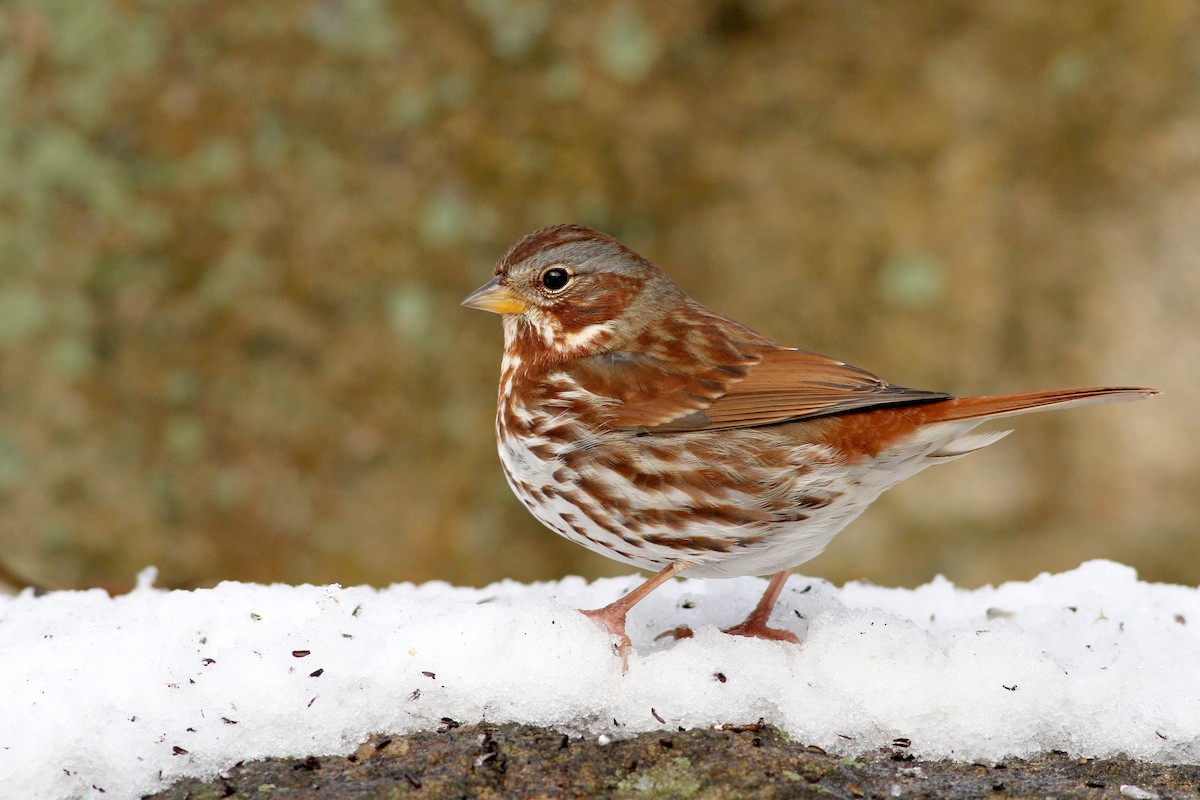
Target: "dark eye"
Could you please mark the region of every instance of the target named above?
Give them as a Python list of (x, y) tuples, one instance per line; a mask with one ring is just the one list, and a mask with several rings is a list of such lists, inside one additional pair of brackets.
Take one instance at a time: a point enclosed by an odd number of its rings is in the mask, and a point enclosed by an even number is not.
[(543, 272), (541, 276), (541, 283), (546, 290), (553, 293), (560, 291), (570, 282), (571, 276), (567, 270), (561, 267), (551, 267)]

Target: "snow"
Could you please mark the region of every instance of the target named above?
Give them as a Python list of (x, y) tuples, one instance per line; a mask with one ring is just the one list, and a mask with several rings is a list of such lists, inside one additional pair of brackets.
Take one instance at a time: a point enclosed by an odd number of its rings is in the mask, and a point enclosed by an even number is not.
[[(348, 753), (372, 732), (402, 733), (441, 727), (445, 720), (534, 723), (603, 740), (642, 731), (764, 721), (779, 726), (794, 739), (849, 756), (907, 738), (916, 757), (990, 761), (1058, 749), (1082, 757), (1120, 754), (1162, 762), (1200, 761), (1200, 589), (1140, 582), (1132, 568), (1096, 560), (1067, 573), (966, 591), (941, 578), (911, 591), (854, 583), (841, 587), (798, 575), (791, 577), (771, 622), (801, 634), (802, 646), (727, 636), (717, 630), (742, 619), (766, 584), (761, 579), (681, 580), (664, 585), (630, 614), (635, 652), (624, 675), (603, 630), (572, 609), (604, 605), (642, 580), (636, 576), (587, 583), (580, 578), (530, 585), (504, 581), (478, 590), (434, 583), (386, 588), (223, 583), (211, 590), (155, 590), (148, 570), (132, 593), (112, 598), (100, 590), (0, 597), (0, 798), (138, 797), (183, 776), (211, 776), (243, 759)], [(695, 638), (654, 641), (656, 633), (687, 623)]]

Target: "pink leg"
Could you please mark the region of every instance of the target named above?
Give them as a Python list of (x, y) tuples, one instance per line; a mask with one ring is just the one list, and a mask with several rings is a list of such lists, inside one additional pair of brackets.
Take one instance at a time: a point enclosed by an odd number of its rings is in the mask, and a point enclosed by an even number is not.
[(653, 576), (623, 597), (603, 608), (592, 610), (583, 610), (581, 613), (603, 626), (616, 640), (616, 650), (622, 661), (623, 672), (627, 665), (628, 654), (633, 648), (625, 628), (626, 617), (629, 610), (659, 586), (687, 567), (686, 563), (674, 562)]
[(784, 570), (774, 574), (765, 592), (757, 605), (746, 620), (723, 631), (728, 634), (789, 642), (799, 644), (799, 639), (789, 631), (768, 627), (767, 622), (780, 593), (789, 575), (788, 571)]

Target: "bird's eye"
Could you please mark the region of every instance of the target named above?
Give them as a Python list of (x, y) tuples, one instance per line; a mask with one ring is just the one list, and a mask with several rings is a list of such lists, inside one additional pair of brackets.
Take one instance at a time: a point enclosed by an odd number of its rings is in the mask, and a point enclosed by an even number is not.
[(567, 286), (571, 279), (571, 275), (567, 270), (562, 267), (551, 267), (543, 272), (540, 279), (543, 287), (548, 291), (552, 293), (558, 292)]

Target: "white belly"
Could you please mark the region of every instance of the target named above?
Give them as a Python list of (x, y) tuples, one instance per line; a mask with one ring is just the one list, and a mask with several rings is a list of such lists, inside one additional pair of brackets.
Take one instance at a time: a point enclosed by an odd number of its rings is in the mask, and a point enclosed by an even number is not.
[(609, 432), (558, 443), (544, 437), (499, 437), (499, 454), (512, 490), (539, 520), (559, 534), (602, 555), (643, 569), (656, 570), (678, 560), (689, 564), (688, 574), (702, 578), (768, 574), (797, 566), (821, 553), (831, 540), (886, 489), (928, 467), (990, 443), (1004, 434), (967, 435), (979, 421), (965, 420), (926, 426), (908, 439), (874, 456), (848, 463), (828, 447), (812, 444), (790, 445), (782, 427), (642, 436)]

